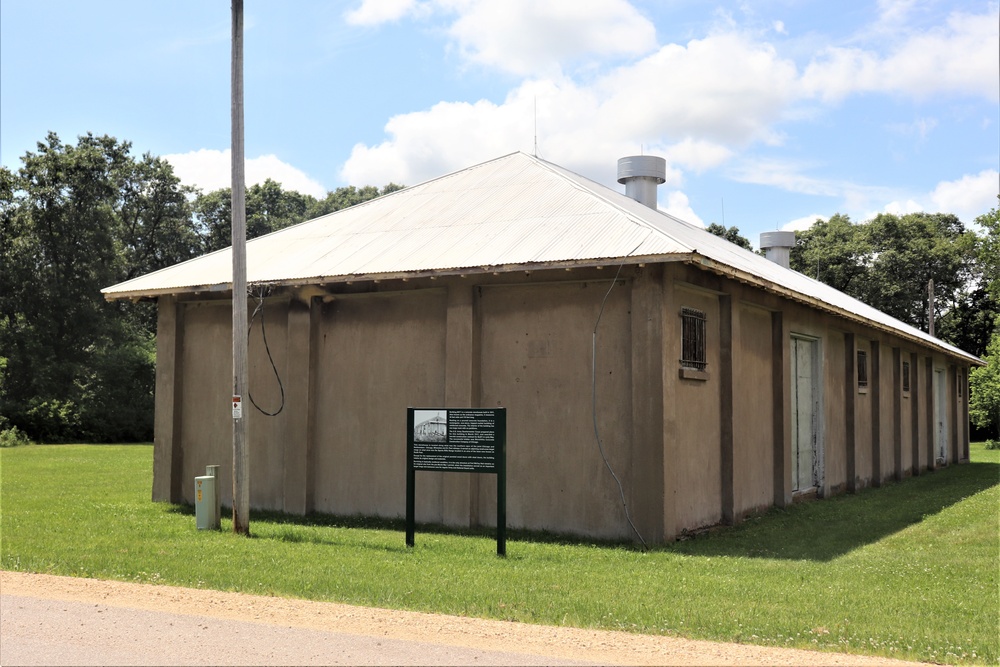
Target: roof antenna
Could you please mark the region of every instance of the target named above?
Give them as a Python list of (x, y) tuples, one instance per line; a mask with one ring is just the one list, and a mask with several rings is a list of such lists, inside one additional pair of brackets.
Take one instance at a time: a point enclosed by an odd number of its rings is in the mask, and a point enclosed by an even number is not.
[(538, 158), (538, 151), (537, 128), (537, 95), (533, 97), (534, 113), (534, 157)]

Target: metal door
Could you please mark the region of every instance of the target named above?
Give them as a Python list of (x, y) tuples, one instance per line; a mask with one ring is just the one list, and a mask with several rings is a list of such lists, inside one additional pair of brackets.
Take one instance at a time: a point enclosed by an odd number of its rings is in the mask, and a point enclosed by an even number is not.
[(793, 432), (792, 453), (792, 483), (793, 491), (804, 491), (819, 486), (821, 457), (819, 452), (818, 421), (818, 368), (817, 341), (805, 338), (793, 337), (791, 341), (792, 383), (792, 428)]
[(948, 440), (947, 410), (946, 403), (947, 394), (946, 371), (935, 369), (934, 376), (934, 393), (935, 437), (938, 462), (943, 463), (947, 460)]

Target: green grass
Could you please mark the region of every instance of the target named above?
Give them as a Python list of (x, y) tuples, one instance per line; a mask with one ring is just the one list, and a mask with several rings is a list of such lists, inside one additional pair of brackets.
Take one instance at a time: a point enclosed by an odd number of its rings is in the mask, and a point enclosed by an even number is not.
[(222, 532), (196, 531), (191, 508), (150, 502), (151, 446), (32, 446), (0, 450), (0, 565), (2, 569), (197, 587), (521, 621), (870, 654), (945, 663), (998, 663), (1000, 650), (1000, 451), (986, 451), (981, 444), (972, 446), (972, 464), (951, 467), (882, 488), (768, 512), (731, 529), (722, 529), (644, 553), (626, 545), (584, 543), (512, 531), (506, 559), (496, 558), (493, 535), (418, 529), (416, 548), (405, 548), (402, 523), (317, 517), (301, 518), (258, 512), (251, 515), (253, 540), (232, 536), (225, 518)]

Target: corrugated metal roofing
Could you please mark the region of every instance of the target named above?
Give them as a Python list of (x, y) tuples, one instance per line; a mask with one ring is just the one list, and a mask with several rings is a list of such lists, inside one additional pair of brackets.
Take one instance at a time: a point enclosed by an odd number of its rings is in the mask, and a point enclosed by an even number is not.
[[(247, 242), (247, 280), (251, 283), (299, 284), (442, 273), (474, 273), (511, 268), (605, 264), (631, 257), (636, 261), (683, 259), (783, 295), (918, 341), (968, 360), (980, 360), (836, 290), (676, 218), (647, 207), (619, 193), (546, 161), (519, 152), (396, 192)], [(102, 290), (108, 299), (231, 288), (232, 254), (227, 248)]]

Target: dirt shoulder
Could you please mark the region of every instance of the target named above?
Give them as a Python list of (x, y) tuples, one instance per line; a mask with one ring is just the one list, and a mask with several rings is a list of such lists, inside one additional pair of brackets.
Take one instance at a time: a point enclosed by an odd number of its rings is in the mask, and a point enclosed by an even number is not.
[(610, 664), (653, 665), (893, 665), (915, 664), (881, 658), (692, 640), (618, 632), (555, 627), (423, 613), (367, 608), (339, 604), (175, 587), (0, 571), (0, 594), (85, 602), (118, 607), (250, 622), (391, 639), (411, 640), (492, 651), (516, 650), (539, 656)]

